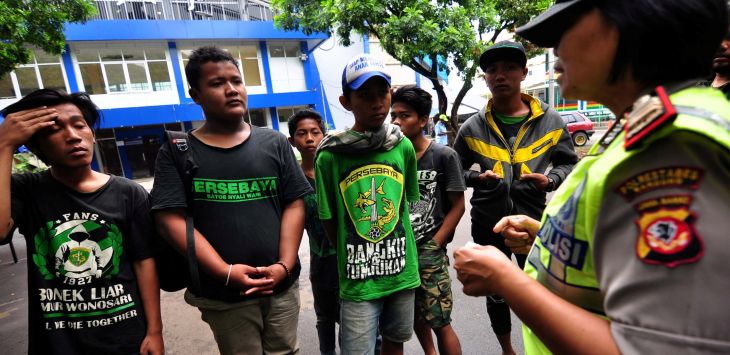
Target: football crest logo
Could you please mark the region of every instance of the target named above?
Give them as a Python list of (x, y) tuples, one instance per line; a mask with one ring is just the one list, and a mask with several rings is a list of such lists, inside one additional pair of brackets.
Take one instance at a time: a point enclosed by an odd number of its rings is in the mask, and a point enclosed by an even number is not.
[(340, 190), (350, 219), (353, 224), (358, 235), (362, 238), (374, 243), (383, 239), (392, 233), (398, 223), (399, 216), (398, 211), (401, 205), (403, 186), (403, 175), (390, 166), (381, 164), (375, 164), (355, 169), (340, 182)]
[(637, 255), (644, 263), (664, 265), (668, 267), (675, 267), (682, 264), (695, 262), (703, 256), (703, 242), (694, 227), (696, 217), (689, 209), (691, 202), (691, 196), (683, 195), (672, 195), (644, 201), (635, 206), (641, 217), (636, 221), (639, 231), (636, 247)]

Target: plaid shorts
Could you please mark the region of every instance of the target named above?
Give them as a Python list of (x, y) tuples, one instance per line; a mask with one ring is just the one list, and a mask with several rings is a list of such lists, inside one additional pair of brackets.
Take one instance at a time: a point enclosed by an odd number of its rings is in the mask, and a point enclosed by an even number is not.
[(453, 306), (453, 298), (451, 288), (451, 281), (448, 270), (449, 260), (445, 250), (439, 247), (433, 239), (418, 244), (419, 267), (419, 271), (421, 279), (421, 286), (417, 288), (415, 297), (416, 317), (425, 321), (433, 329), (438, 329), (451, 323), (450, 317)]

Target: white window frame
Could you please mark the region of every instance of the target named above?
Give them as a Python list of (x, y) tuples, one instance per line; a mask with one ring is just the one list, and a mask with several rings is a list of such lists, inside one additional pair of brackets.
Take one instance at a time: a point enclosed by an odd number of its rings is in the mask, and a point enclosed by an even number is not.
[[(18, 65), (18, 68), (33, 68), (36, 75), (36, 79), (39, 89), (43, 89), (44, 87), (40, 73), (39, 66), (43, 66), (60, 65), (66, 92), (69, 92), (69, 86), (68, 77), (66, 73), (64, 63), (61, 55), (58, 56), (58, 63), (38, 63), (35, 54), (36, 51), (42, 51), (39, 49), (34, 49), (30, 49), (33, 53), (32, 63), (29, 63)], [(4, 98), (0, 97), (0, 102), (7, 100), (19, 100), (22, 96), (18, 79), (15, 70), (14, 70), (7, 74), (10, 78), (14, 93), (16, 94), (15, 97), (8, 97)]]
[[(271, 68), (271, 58), (272, 60), (271, 50), (272, 46), (285, 46), (294, 44), (297, 46), (297, 50), (299, 54), (295, 57), (298, 64), (302, 71), (303, 81), (302, 87), (294, 90), (281, 90), (280, 88), (276, 88), (273, 82), (274, 80), (272, 75), (272, 92), (276, 93), (297, 92), (307, 91), (306, 82), (306, 72), (302, 61), (300, 57), (301, 55), (301, 41), (269, 41), (267, 45), (268, 56)], [(291, 79), (290, 71), (290, 67), (287, 61), (294, 58), (287, 56), (285, 50), (283, 59), (286, 66), (287, 74), (287, 88), (293, 87), (292, 83), (295, 81)], [(296, 79), (296, 83), (301, 80)], [(275, 57), (278, 58), (283, 58), (281, 57)]]
[[(76, 78), (79, 90), (85, 91), (86, 86), (80, 70), (80, 64), (87, 63), (95, 63), (101, 65), (102, 72), (106, 93), (91, 95), (93, 101), (102, 109), (155, 106), (181, 104), (177, 89), (177, 83), (174, 73), (167, 41), (129, 41), (125, 42), (115, 41), (91, 41), (70, 43), (73, 66), (77, 74)], [(79, 62), (77, 54), (80, 49), (100, 51), (106, 49), (119, 50), (121, 55), (127, 49), (160, 49), (164, 54), (164, 59), (146, 60), (147, 55), (145, 51), (145, 69), (149, 90), (129, 90), (121, 92), (109, 92), (107, 74), (103, 66), (112, 63), (120, 63), (124, 61), (102, 62), (100, 56), (97, 62)], [(166, 64), (168, 76), (170, 81), (170, 90), (154, 91), (148, 64), (153, 62), (162, 62)], [(122, 65), (126, 83), (130, 84), (128, 70), (126, 65)], [(137, 59), (126, 63), (138, 62)]]
[[(255, 41), (241, 41), (231, 42), (223, 41), (217, 42), (187, 41), (177, 42), (177, 59), (183, 75), (183, 86), (185, 89), (185, 95), (187, 98), (191, 98), (188, 91), (190, 89), (185, 72), (185, 65), (183, 61), (182, 52), (185, 51), (189, 51), (204, 46), (213, 46), (224, 49), (232, 47), (238, 47), (246, 45), (253, 45), (256, 49), (261, 86), (250, 86), (246, 85), (246, 90), (249, 95), (254, 94), (264, 94), (268, 93), (267, 89), (262, 56), (259, 42)], [(234, 56), (242, 75), (244, 76), (242, 58)]]

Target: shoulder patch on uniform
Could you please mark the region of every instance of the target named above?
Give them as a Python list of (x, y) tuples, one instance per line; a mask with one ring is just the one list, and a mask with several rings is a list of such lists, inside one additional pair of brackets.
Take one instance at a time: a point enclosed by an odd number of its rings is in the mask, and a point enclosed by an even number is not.
[(646, 171), (633, 176), (621, 184), (616, 188), (616, 192), (622, 196), (625, 200), (630, 201), (636, 197), (650, 191), (667, 188), (680, 188), (694, 190), (698, 188), (703, 176), (704, 171), (700, 169), (691, 167), (663, 167)]
[(670, 101), (665, 89), (660, 86), (655, 89), (656, 95), (646, 95), (640, 98), (635, 102), (627, 121), (625, 128), (626, 132), (624, 146), (627, 151), (638, 147), (640, 142), (651, 132), (668, 122), (673, 121), (677, 115), (677, 111)]
[(669, 195), (642, 201), (634, 206), (640, 216), (635, 222), (639, 232), (636, 245), (636, 254), (641, 261), (648, 264), (661, 265), (671, 268), (684, 264), (697, 262), (704, 254), (704, 245), (694, 226), (697, 216), (689, 209), (693, 198), (688, 195)]

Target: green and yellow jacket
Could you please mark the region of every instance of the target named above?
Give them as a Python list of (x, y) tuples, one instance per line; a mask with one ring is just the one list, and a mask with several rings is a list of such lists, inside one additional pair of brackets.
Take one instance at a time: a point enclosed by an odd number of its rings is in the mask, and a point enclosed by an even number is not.
[[(524, 214), (539, 219), (545, 206), (547, 192), (537, 189), (531, 182), (519, 181), (520, 174), (533, 173), (542, 173), (553, 179), (556, 189), (571, 171), (578, 160), (565, 124), (559, 114), (540, 101), (523, 93), (522, 100), (529, 105), (531, 112), (529, 117), (522, 125), (516, 138), (512, 144), (508, 143), (495, 121), (492, 111), (493, 100), (489, 101), (486, 107), (466, 121), (459, 130), (453, 147), (460, 155), (467, 185), (474, 188), (471, 213), (472, 220), (481, 226), (490, 230), (499, 218), (512, 214)], [(478, 180), (478, 175), (487, 170), (491, 170), (503, 178), (499, 180), (485, 183)], [(475, 164), (479, 165), (479, 171), (469, 170)], [(550, 165), (553, 165), (549, 172), (545, 173)]]

